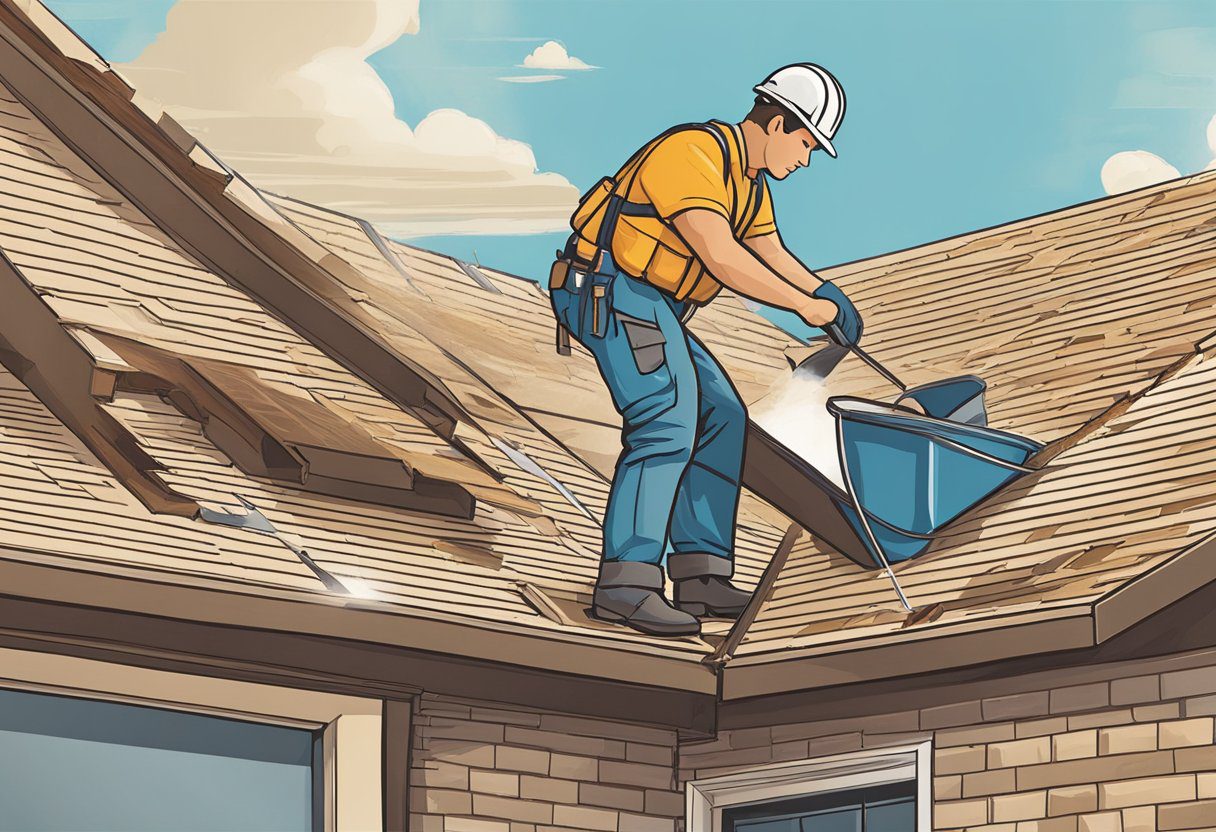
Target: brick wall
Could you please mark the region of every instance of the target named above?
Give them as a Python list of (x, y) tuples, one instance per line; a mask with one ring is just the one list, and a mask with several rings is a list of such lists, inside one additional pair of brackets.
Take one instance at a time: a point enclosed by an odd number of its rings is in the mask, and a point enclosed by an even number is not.
[(550, 830), (594, 830), (598, 832), (674, 832), (676, 819), (683, 815), (683, 797), (675, 788), (674, 752), (676, 741), (674, 732), (565, 715), (503, 708), (490, 703), (423, 695), (419, 700), (414, 725), (410, 782), (410, 832), (546, 832)]
[(1216, 656), (1215, 652), (1110, 669), (1096, 668), (1027, 677), (1041, 689), (1027, 689), (1025, 678), (1000, 687), (1019, 693), (989, 695), (912, 710), (857, 718), (725, 731), (712, 741), (681, 747), (680, 780), (711, 776), (774, 762), (802, 759), (932, 738), (934, 745), (934, 829), (979, 832), (1171, 832), (1175, 830), (1216, 830), (1216, 748), (1213, 744), (1213, 716), (1216, 712)]

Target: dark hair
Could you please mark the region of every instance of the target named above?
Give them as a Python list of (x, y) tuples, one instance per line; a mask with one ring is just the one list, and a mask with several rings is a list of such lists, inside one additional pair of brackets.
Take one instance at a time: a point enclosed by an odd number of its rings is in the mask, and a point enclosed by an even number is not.
[(790, 133), (805, 126), (802, 120), (787, 107), (762, 94), (758, 94), (751, 109), (744, 120), (752, 122), (766, 130), (773, 119), (778, 116), (783, 116), (783, 132)]

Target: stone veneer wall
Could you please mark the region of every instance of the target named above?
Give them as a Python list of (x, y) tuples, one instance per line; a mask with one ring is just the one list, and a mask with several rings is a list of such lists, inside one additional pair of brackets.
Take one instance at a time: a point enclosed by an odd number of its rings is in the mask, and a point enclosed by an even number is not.
[(606, 721), (505, 707), (491, 703), (421, 695), (414, 719), (410, 781), (410, 832), (547, 832), (551, 830), (595, 830), (599, 832), (673, 832), (684, 810), (683, 795), (676, 789), (675, 732)]
[(713, 741), (682, 746), (680, 765), (681, 782), (781, 761), (796, 760), (931, 738), (934, 744), (934, 829), (976, 832), (1166, 832), (1202, 829), (1216, 831), (1216, 748), (1213, 744), (1213, 716), (1216, 712), (1216, 651), (1122, 665), (1045, 673), (996, 685), (1018, 693), (991, 695), (920, 709), (855, 718), (724, 731)]

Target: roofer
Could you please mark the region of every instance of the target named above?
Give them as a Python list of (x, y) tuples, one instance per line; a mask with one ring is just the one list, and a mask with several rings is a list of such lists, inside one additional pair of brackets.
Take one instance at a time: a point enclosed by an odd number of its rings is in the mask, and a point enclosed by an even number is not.
[[(551, 299), (558, 324), (558, 350), (567, 354), (571, 334), (593, 354), (623, 421), (622, 442), (604, 518), (602, 559), (591, 614), (657, 635), (685, 635), (700, 632), (699, 616), (739, 617), (750, 595), (730, 583), (747, 418), (745, 407), (721, 365), (685, 326), (694, 309), (709, 302), (724, 286), (749, 299), (794, 312), (811, 327), (834, 324), (829, 333), (844, 344), (856, 344), (863, 327), (856, 308), (836, 286), (822, 281), (785, 248), (776, 228), (766, 174), (779, 180), (807, 164), (817, 148), (836, 156), (832, 141), (844, 116), (845, 96), (837, 79), (819, 65), (803, 63), (780, 68), (757, 86), (754, 106), (740, 124), (717, 121), (673, 127), (639, 149), (613, 177), (605, 177), (583, 196), (570, 222), (574, 231), (550, 274)], [(674, 606), (663, 596), (663, 555), (673, 586)]]

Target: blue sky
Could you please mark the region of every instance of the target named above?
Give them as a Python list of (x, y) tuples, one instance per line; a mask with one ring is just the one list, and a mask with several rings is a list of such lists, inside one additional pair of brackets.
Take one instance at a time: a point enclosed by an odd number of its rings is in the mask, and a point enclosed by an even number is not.
[[(557, 171), (582, 190), (618, 165), (638, 144), (671, 124), (714, 117), (739, 120), (751, 102), (750, 88), (775, 67), (803, 59), (824, 64), (842, 80), (848, 96), (848, 111), (837, 140), (838, 160), (816, 153), (809, 168), (774, 186), (778, 223), (789, 246), (813, 268), (848, 261), (1101, 197), (1101, 165), (1117, 151), (1144, 149), (1160, 155), (1184, 173), (1200, 170), (1212, 159), (1204, 132), (1216, 109), (1216, 2), (1161, 0), (1154, 2), (943, 0), (847, 0), (422, 0), (420, 32), (402, 37), (369, 60), (393, 92), (398, 116), (413, 125), (434, 109), (452, 106), (489, 123), (498, 134), (529, 143), (542, 170)], [(112, 62), (134, 59), (162, 28), (172, 0), (50, 0), (49, 5)], [(543, 273), (563, 234), (518, 236), (444, 236), (413, 240), (422, 245), (530, 276)], [(532, 49), (551, 38), (596, 68), (547, 83), (507, 84), (499, 77), (526, 73), (516, 67)]]

